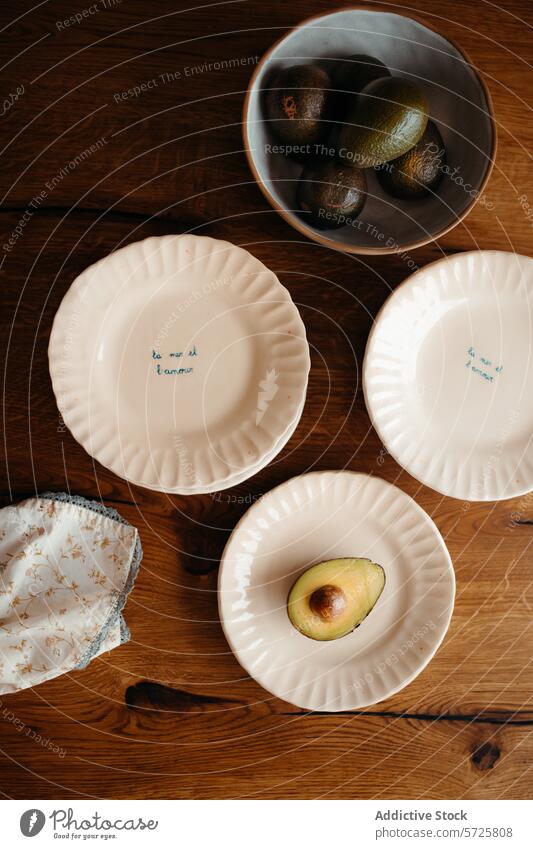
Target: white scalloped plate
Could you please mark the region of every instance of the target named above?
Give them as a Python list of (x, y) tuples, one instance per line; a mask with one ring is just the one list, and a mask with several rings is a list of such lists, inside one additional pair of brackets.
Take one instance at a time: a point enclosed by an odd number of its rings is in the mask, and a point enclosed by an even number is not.
[(297, 424), (305, 398), (309, 368), (309, 352), (303, 322), (288, 292), (271, 271), (244, 249), (212, 238), (187, 235), (150, 238), (116, 251), (82, 273), (67, 292), (55, 318), (49, 345), (49, 362), (53, 388), (64, 421), (78, 441), (100, 463), (131, 482), (152, 489), (190, 494), (223, 488), (256, 472), (282, 448)]
[(415, 273), (396, 289), (381, 308), (367, 343), (363, 371), (364, 394), (371, 419), (388, 452), (415, 478), (443, 494), (468, 500), (493, 501), (512, 497), (533, 490), (533, 259), (499, 251), (473, 251), (442, 259)]
[[(455, 580), (450, 557), (440, 533), (428, 515), (407, 494), (378, 478), (351, 472), (313, 472), (289, 480), (268, 493), (248, 510), (233, 532), (223, 554), (219, 576), (219, 610), (226, 638), (240, 663), (269, 693), (308, 710), (337, 711), (359, 709), (387, 698), (414, 679), (433, 657), (447, 630), (453, 609)], [(352, 634), (331, 642), (317, 642), (302, 636), (290, 623), (286, 608), (287, 595), (294, 581), (306, 568), (322, 560), (345, 556), (369, 557), (383, 566), (386, 574), (385, 588), (373, 611)]]

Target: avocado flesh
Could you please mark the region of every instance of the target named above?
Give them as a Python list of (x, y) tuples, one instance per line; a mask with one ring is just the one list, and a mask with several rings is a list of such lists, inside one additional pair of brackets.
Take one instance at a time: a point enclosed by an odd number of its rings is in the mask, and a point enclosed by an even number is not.
[(373, 81), (365, 87), (358, 97), (356, 106), (341, 129), (339, 139), (339, 156), (344, 163), (359, 168), (375, 167), (401, 156), (418, 143), (426, 128), (428, 119), (428, 110), (425, 98), (418, 86), (403, 79), (391, 77), (385, 77)]
[[(304, 635), (312, 639), (321, 641), (338, 639), (350, 633), (361, 624), (371, 611), (382, 593), (385, 583), (385, 573), (382, 567), (367, 558), (340, 558), (322, 562), (307, 569), (295, 582), (288, 596), (288, 615), (293, 626)], [(340, 595), (340, 603), (325, 609), (322, 615), (313, 608), (312, 599), (322, 594), (328, 597), (328, 589), (332, 595), (333, 587)]]
[(345, 225), (348, 219), (355, 219), (361, 212), (366, 199), (367, 186), (365, 174), (359, 169), (354, 169), (334, 161), (325, 160), (312, 162), (303, 170), (298, 187), (298, 200), (300, 208), (304, 212), (303, 220), (318, 229), (334, 229)]
[(427, 127), (420, 141), (406, 153), (392, 162), (387, 163), (378, 169), (377, 176), (380, 183), (387, 193), (397, 198), (407, 200), (416, 199), (426, 196), (436, 189), (441, 180), (446, 159), (446, 154), (443, 140), (438, 129), (432, 121), (428, 121)]
[(329, 131), (329, 126), (326, 122), (326, 115), (328, 107), (331, 83), (328, 75), (321, 67), (310, 65), (296, 65), (282, 70), (274, 77), (267, 93), (266, 102), (266, 109), (271, 128), (277, 137), (289, 145), (308, 145), (320, 141)]

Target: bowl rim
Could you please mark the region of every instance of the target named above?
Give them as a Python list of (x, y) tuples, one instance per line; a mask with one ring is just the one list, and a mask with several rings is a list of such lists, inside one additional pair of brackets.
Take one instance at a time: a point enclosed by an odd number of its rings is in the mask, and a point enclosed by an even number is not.
[[(307, 238), (324, 246), (343, 253), (365, 255), (390, 255), (416, 249), (435, 241), (449, 232), (464, 220), (479, 200), (485, 189), (493, 170), (498, 146), (497, 129), (492, 98), (487, 85), (473, 64), (468, 54), (451, 38), (441, 33), (416, 14), (408, 14), (380, 5), (371, 8), (360, 4), (352, 6), (341, 6), (324, 13), (319, 13), (304, 19), (289, 29), (267, 49), (256, 66), (249, 81), (244, 100), (242, 112), (242, 134), (246, 158), (256, 183), (272, 208), (289, 224)], [(361, 11), (392, 14), (414, 21), (442, 38), (454, 47), (471, 69), (482, 89), (487, 105), (487, 115), (489, 119), (492, 133), (491, 146), (486, 170), (476, 194), (460, 215), (449, 224), (433, 235), (404, 244), (378, 247), (374, 247), (344, 244), (319, 232), (305, 226), (294, 213), (288, 212), (274, 197), (262, 180), (251, 153), (248, 129), (248, 114), (250, 98), (257, 79), (276, 48), (296, 31), (318, 20), (342, 12)]]

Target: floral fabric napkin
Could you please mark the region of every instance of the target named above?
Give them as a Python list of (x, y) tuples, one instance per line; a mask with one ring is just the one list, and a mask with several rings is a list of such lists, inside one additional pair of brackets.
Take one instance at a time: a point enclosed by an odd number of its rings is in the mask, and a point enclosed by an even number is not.
[(113, 510), (99, 503), (60, 493), (47, 493), (0, 510), (0, 695), (31, 687), (69, 671), (84, 667), (96, 656), (129, 640), (130, 635), (121, 612), (136, 577), (142, 556), (138, 531)]

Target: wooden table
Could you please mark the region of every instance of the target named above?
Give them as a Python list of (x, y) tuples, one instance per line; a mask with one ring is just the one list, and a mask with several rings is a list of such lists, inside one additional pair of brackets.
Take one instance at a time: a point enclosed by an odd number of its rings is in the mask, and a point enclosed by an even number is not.
[[(243, 152), (240, 123), (243, 97), (254, 63), (275, 39), (304, 17), (333, 8), (327, 0), (295, 0), (291, 3), (232, 0), (195, 11), (190, 2), (99, 0), (79, 23), (64, 23), (84, 2), (3, 0), (3, 97), (20, 91), (2, 122), (2, 243), (23, 219), (20, 237), (3, 259), (1, 275), (4, 374), (5, 456), (1, 480), (4, 504), (50, 489), (101, 499), (139, 527), (145, 554), (142, 569), (126, 609), (133, 640), (92, 663), (87, 669), (2, 700), (0, 711), (0, 788), (5, 797), (62, 798), (110, 797), (183, 798), (276, 797), (464, 798), (527, 797), (533, 751), (530, 648), (533, 496), (495, 504), (471, 504), (443, 497), (417, 483), (387, 455), (369, 422), (360, 387), (361, 360), (371, 322), (388, 294), (409, 272), (405, 257), (360, 258), (332, 252), (301, 237), (267, 206), (248, 169)], [(213, 496), (169, 497), (131, 486), (92, 461), (61, 424), (48, 376), (47, 343), (54, 314), (76, 274), (118, 246), (148, 236), (186, 231), (223, 238), (246, 247), (277, 273), (301, 309), (312, 349), (312, 368), (308, 399), (300, 426), (279, 457), (251, 481)], [(253, 499), (290, 477), (310, 469), (346, 468), (379, 475), (411, 494), (434, 519), (448, 544), (457, 574), (457, 603), (448, 637), (430, 666), (402, 692), (370, 709), (343, 714), (310, 714), (272, 697), (244, 673), (226, 644), (217, 615), (217, 567), (227, 536)], [(527, 103), (533, 85), (530, 0), (414, 1), (388, 8), (417, 12), (468, 52), (492, 91), (499, 134), (498, 158), (486, 192), (495, 209), (477, 205), (468, 218), (440, 241), (413, 252), (419, 267), (443, 255), (478, 247), (529, 253), (532, 230), (521, 195), (533, 202), (530, 156), (533, 134)], [(65, 751), (63, 758), (37, 743), (29, 728)], [(146, 88), (136, 97), (119, 94), (142, 83)], [(245, 60), (224, 68), (215, 64), (229, 58)]]

